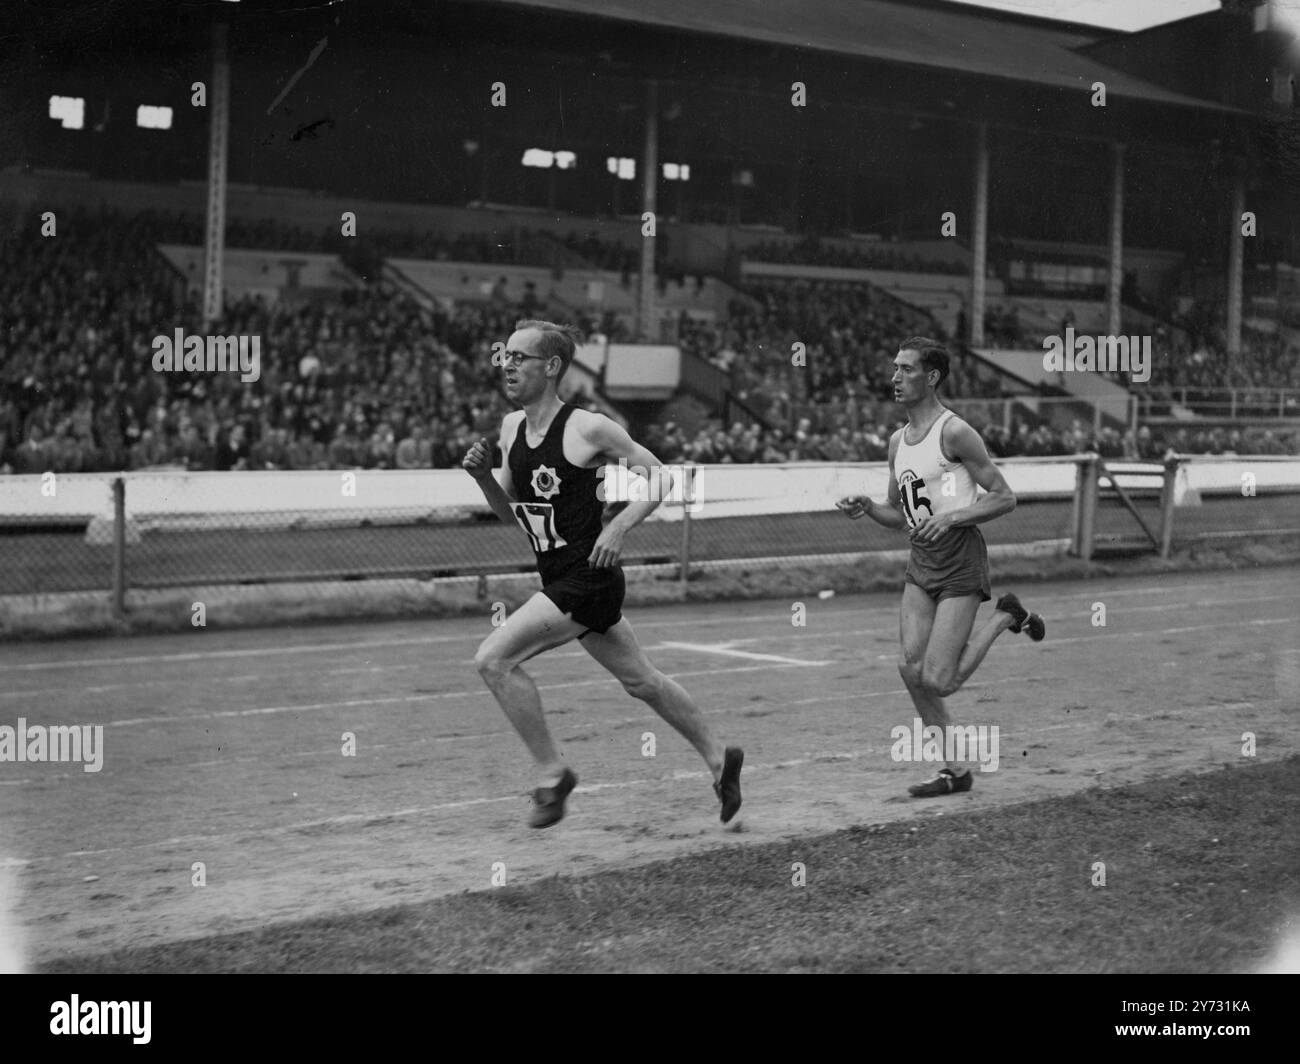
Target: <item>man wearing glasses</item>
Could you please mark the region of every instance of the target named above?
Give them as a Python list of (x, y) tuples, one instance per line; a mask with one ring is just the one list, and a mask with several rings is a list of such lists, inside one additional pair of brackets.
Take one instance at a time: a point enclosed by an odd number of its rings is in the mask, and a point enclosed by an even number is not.
[[(519, 321), (501, 359), (506, 397), (521, 407), (503, 418), (500, 440), (505, 460), (499, 481), (492, 471), (492, 447), (483, 439), (470, 448), (461, 464), (479, 484), (489, 505), (503, 521), (521, 526), (535, 553), (543, 587), (487, 638), (476, 653), (475, 666), (536, 761), (539, 778), (530, 825), (542, 829), (564, 817), (566, 797), (578, 783), (575, 773), (562, 762), (546, 724), (537, 687), (520, 665), (528, 659), (575, 639), (635, 697), (647, 703), (697, 749), (711, 770), (724, 824), (732, 819), (742, 803), (739, 782), (743, 751), (720, 744), (687, 691), (650, 663), (621, 610), (626, 585), (620, 565), (626, 533), (652, 512), (671, 487), (671, 477), (655, 457), (606, 416), (563, 404), (556, 389), (571, 362), (582, 333), (572, 327), (532, 319)], [(646, 501), (633, 501), (602, 527), (603, 504), (599, 469), (621, 459), (661, 479)]]

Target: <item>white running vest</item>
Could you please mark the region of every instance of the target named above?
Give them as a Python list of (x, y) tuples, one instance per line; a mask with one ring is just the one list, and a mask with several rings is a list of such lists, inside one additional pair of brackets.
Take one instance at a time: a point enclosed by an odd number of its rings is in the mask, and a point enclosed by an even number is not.
[(964, 463), (950, 461), (944, 457), (940, 444), (943, 426), (955, 413), (949, 409), (938, 417), (919, 444), (910, 445), (905, 442), (906, 429), (900, 439), (895, 456), (893, 470), (898, 486), (907, 523), (913, 528), (927, 517), (969, 506), (977, 500), (978, 488)]

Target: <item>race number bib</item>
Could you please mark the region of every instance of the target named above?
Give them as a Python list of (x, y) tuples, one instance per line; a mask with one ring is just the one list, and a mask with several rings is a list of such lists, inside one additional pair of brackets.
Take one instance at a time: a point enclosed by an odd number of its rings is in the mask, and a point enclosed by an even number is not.
[(914, 528), (922, 521), (934, 514), (931, 500), (925, 493), (925, 482), (908, 469), (899, 477), (899, 491), (905, 517), (910, 528)]
[(547, 503), (516, 503), (512, 508), (517, 520), (527, 535), (535, 552), (539, 554), (568, 545), (558, 533), (555, 525), (553, 505)]

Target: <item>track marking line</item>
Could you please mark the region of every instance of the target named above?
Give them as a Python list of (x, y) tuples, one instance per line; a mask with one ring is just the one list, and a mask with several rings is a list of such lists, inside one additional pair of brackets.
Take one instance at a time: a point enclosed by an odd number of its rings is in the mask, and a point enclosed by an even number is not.
[[(193, 768), (226, 767), (238, 764), (261, 763), (282, 758), (337, 757), (337, 746), (317, 750), (280, 752), (269, 756), (262, 755), (212, 759), (196, 762), (175, 762), (161, 767), (168, 771)], [(515, 733), (508, 728), (485, 732), (404, 739), (398, 743), (367, 744), (367, 751), (394, 749), (405, 750), (418, 745), (513, 737)], [(906, 688), (870, 691), (857, 691), (782, 701), (773, 711), (794, 707), (874, 698), (903, 697), (908, 695)], [(570, 725), (573, 731), (585, 733), (594, 728), (616, 728), (631, 725), (640, 726), (656, 719), (651, 710), (634, 716), (618, 718), (600, 718), (576, 720)], [(1017, 676), (985, 681), (968, 682), (961, 690), (973, 690), (1004, 685), (1052, 681), (1055, 676)], [(59, 779), (84, 779), (84, 773), (58, 773), (40, 777), (26, 777), (16, 780), (0, 781), (0, 785), (17, 785)], [(700, 710), (703, 715), (722, 716), (729, 714), (741, 714), (753, 708), (752, 702), (739, 705)], [(155, 766), (132, 764), (128, 770), (135, 775)], [(749, 668), (721, 670), (725, 673), (755, 671)], [(1103, 689), (1073, 689), (1082, 693)], [(718, 675), (720, 670), (710, 670), (706, 675)], [(561, 734), (558, 739), (563, 743), (569, 737)]]
[[(177, 716), (157, 716), (130, 718), (105, 723), (107, 727), (122, 727), (152, 724), (186, 723), (192, 721), (267, 715), (291, 712), (354, 708), (361, 706), (403, 704), (488, 694), (484, 689), (471, 691), (435, 692), (395, 697), (215, 711)], [(773, 655), (763, 655), (725, 649), (728, 645), (702, 647), (690, 644), (663, 643), (657, 645), (676, 649), (697, 650), (771, 662), (767, 665), (721, 670), (729, 674), (767, 668), (820, 667), (833, 662), (810, 662)], [(1058, 646), (1111, 639), (1132, 639), (1136, 635), (1182, 634), (1197, 631), (1222, 630), (1222, 623), (1131, 632), (1110, 632), (1051, 639), (1044, 646)], [(1237, 623), (1237, 627), (1246, 626), (1295, 625), (1299, 623), (1295, 617), (1255, 619)], [(539, 690), (564, 690), (609, 682), (608, 678), (537, 686)], [(668, 674), (674, 678), (719, 674), (719, 670), (696, 670)], [(1025, 651), (1034, 650), (1035, 646), (1014, 643), (1005, 649)], [(878, 660), (894, 655), (879, 655)]]
[(781, 656), (732, 649), (733, 643), (713, 644), (693, 644), (674, 642), (661, 642), (660, 647), (753, 660), (783, 663), (798, 667), (819, 667), (832, 664), (826, 661), (809, 661)]
[[(193, 675), (180, 675), (167, 679), (144, 679), (109, 684), (11, 690), (0, 690), (0, 699), (30, 698), (54, 694), (98, 694), (134, 688), (194, 684)], [(882, 628), (834, 628), (832, 632), (813, 631), (781, 632), (780, 641), (815, 639), (823, 641), (845, 636), (895, 636), (896, 624)], [(314, 676), (384, 673), (430, 667), (424, 662), (400, 662), (373, 666), (360, 665), (313, 671)], [(292, 669), (273, 673), (224, 675), (218, 678), (221, 682), (235, 683), (256, 682), (301, 675), (300, 670)], [(1175, 611), (1201, 607), (1201, 601), (1126, 607), (1122, 613)], [(1295, 601), (1293, 595), (1272, 595), (1233, 600), (1243, 605), (1273, 601)], [(547, 662), (564, 658), (582, 659), (588, 656), (583, 652), (557, 648), (546, 655)], [(473, 640), (478, 636), (443, 636), (409, 641), (417, 645), (439, 642), (444, 643)], [(735, 639), (720, 645), (728, 647), (764, 642), (778, 637), (774, 634)], [(692, 644), (665, 642), (645, 648), (651, 651), (661, 648), (684, 649), (700, 649)], [(1047, 621), (1061, 623), (1080, 618), (1054, 612), (1042, 614)], [(654, 622), (637, 626), (645, 629), (666, 624), (679, 629), (697, 622)], [(745, 623), (783, 622), (787, 620), (783, 615), (775, 618), (748, 618)], [(276, 653), (267, 648), (257, 648), (259, 656)], [(196, 655), (197, 658), (218, 657), (223, 651), (210, 655)], [(343, 644), (327, 644), (322, 649), (333, 649)], [(124, 665), (135, 659), (116, 659)], [(881, 655), (878, 661), (896, 655)], [(837, 611), (847, 615), (857, 611)], [(357, 649), (364, 649), (366, 645), (353, 645)], [(1099, 591), (1090, 598), (1107, 593)], [(1278, 653), (1300, 653), (1284, 650)], [(106, 658), (104, 664), (115, 663)]]
[[(113, 667), (142, 664), (282, 656), (301, 653), (364, 652), (393, 647), (418, 646), (477, 641), (490, 633), (484, 632), (481, 637), (478, 633), (397, 638), (363, 642), (340, 642), (273, 646), (259, 646), (197, 652), (167, 653), (79, 659), (54, 659), (47, 661), (0, 665), (0, 674), (59, 669)], [(745, 617), (726, 616), (685, 619), (641, 621), (636, 629), (695, 627), (717, 625), (768, 624), (785, 615), (776, 610), (771, 616)], [(1133, 588), (1089, 589), (1086, 594), (1125, 595), (1129, 594), (1145, 596), (1177, 593), (1189, 590), (1223, 587), (1224, 583)], [(851, 616), (860, 613), (860, 608), (827, 609), (819, 607), (819, 617)], [(1276, 586), (1276, 580), (1259, 580), (1260, 588)], [(438, 619), (418, 623), (441, 623)], [(1061, 592), (1064, 597), (1073, 598), (1068, 592)]]
[[(110, 658), (64, 659), (0, 666), (0, 673), (38, 671), (47, 669), (113, 667), (128, 665), (281, 656), (299, 653), (324, 653), (338, 651), (361, 652), (392, 647), (423, 646), (436, 644), (480, 642), (490, 634), (487, 630), (481, 634), (436, 635), (363, 642), (285, 645), (276, 647), (261, 646), (209, 651), (127, 656)], [(649, 621), (638, 624), (637, 629), (664, 627), (679, 629), (685, 624), (692, 625), (773, 623), (777, 615), (772, 617), (722, 618), (700, 618), (695, 620)], [(846, 609), (835, 611), (846, 615), (854, 611)]]
[[(276, 714), (290, 712), (408, 703), (465, 697), (490, 697), (490, 691), (485, 687), (473, 690), (423, 693), (416, 695), (280, 706), (260, 707), (236, 710), (211, 711), (181, 716), (159, 716), (132, 718), (109, 722), (104, 726), (115, 727), (175, 723), (180, 724), (204, 720)], [(781, 668), (789, 668), (806, 663), (799, 662), (794, 665), (778, 663), (726, 669), (713, 669), (666, 673), (671, 678), (733, 674)], [(579, 687), (617, 683), (612, 677), (607, 676), (596, 679), (537, 685), (538, 691), (567, 690)]]

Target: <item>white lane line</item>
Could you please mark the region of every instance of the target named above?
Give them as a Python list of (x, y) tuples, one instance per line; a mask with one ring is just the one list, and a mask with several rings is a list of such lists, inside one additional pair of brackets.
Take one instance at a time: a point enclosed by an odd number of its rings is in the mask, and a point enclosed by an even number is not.
[[(408, 703), (466, 697), (490, 697), (490, 693), (485, 686), (481, 689), (444, 692), (432, 692), (416, 695), (280, 706), (260, 707), (236, 710), (211, 711), (180, 716), (159, 716), (132, 718), (108, 722), (107, 727), (123, 727), (154, 724), (181, 724), (205, 720), (276, 714), (290, 712), (354, 708), (358, 707)], [(800, 666), (807, 663), (783, 664), (779, 663), (724, 669), (713, 669), (666, 673), (671, 678), (726, 675)], [(610, 685), (617, 683), (610, 676), (594, 679), (537, 686), (539, 691), (563, 690), (596, 685)]]
[[(27, 699), (55, 694), (98, 694), (141, 687), (192, 686), (195, 680), (191, 673), (165, 679), (143, 679), (99, 685), (0, 690), (0, 699)], [(887, 627), (848, 629), (835, 626), (832, 631), (805, 631), (782, 633), (781, 642), (815, 639), (821, 641), (848, 636), (897, 636), (897, 627), (895, 623)], [(355, 676), (367, 673), (386, 673), (404, 670), (432, 668), (431, 663), (420, 661), (370, 666), (360, 665), (324, 670), (312, 669), (312, 676)], [(1161, 612), (1203, 608), (1203, 601), (1127, 607), (1111, 611), (1111, 616), (1120, 617), (1139, 612)], [(299, 668), (273, 673), (224, 675), (213, 679), (225, 683), (246, 683), (301, 676), (303, 671)], [(1079, 616), (1039, 611), (1049, 622), (1062, 623), (1090, 617), (1090, 607), (1081, 607)], [(1232, 600), (1237, 604), (1250, 604), (1274, 601), (1295, 601), (1294, 595), (1272, 595)], [(552, 661), (563, 658), (581, 659), (587, 656), (585, 652), (558, 648), (549, 652), (543, 660)], [(454, 636), (409, 641), (414, 644), (439, 642), (474, 641), (478, 636)], [(728, 647), (756, 643), (774, 639), (774, 634), (732, 640), (723, 645)], [(770, 622), (777, 627), (789, 622), (782, 614), (772, 617), (742, 619), (748, 624)], [(666, 642), (647, 647), (651, 652), (659, 648), (697, 649), (696, 645)], [(638, 628), (665, 626), (677, 628), (698, 622), (673, 621), (642, 624)], [(259, 647), (257, 654), (273, 654), (277, 651)], [(355, 649), (362, 649), (371, 644), (351, 644)], [(221, 656), (220, 652), (212, 655), (196, 655), (200, 658)], [(1095, 600), (1106, 592), (1086, 596)], [(1281, 650), (1277, 653), (1296, 653), (1300, 651)], [(895, 655), (880, 655), (878, 661)], [(857, 611), (837, 611), (848, 615)], [(123, 664), (130, 659), (117, 659)], [(1066, 642), (1053, 638), (1052, 642)]]
[[(1181, 603), (1169, 603), (1141, 606), (1126, 606), (1110, 612), (1119, 615), (1124, 615), (1137, 612), (1186, 610), (1206, 608), (1207, 603), (1203, 600)], [(1287, 595), (1273, 595), (1241, 599), (1235, 598), (1231, 600), (1234, 605), (1238, 603), (1260, 603), (1274, 601), (1284, 601), (1295, 602), (1296, 594)], [(1087, 596), (1096, 601), (1103, 597), (1099, 594), (1095, 596)], [(1091, 612), (1090, 606), (1084, 608), (1085, 614)]]
[[(1256, 708), (1258, 703), (1247, 701), (1241, 702), (1215, 703), (1208, 705), (1181, 708), (1173, 707), (1161, 710), (1157, 713), (1144, 716), (1121, 718), (1123, 724), (1128, 725), (1137, 723), (1154, 721), (1171, 716), (1176, 716), (1213, 710), (1237, 711)], [(1037, 727), (1028, 734), (1035, 735), (1040, 732), (1049, 732), (1059, 730), (1068, 730), (1088, 727), (1097, 728), (1104, 726), (1105, 720), (1081, 720)], [(1230, 736), (1228, 741), (1239, 746), (1241, 741), (1237, 732), (1230, 728), (1225, 729)]]
[[(260, 829), (242, 828), (236, 831), (215, 834), (182, 836), (112, 848), (73, 851), (66, 853), (29, 859), (13, 858), (0, 861), (0, 866), (22, 867), (73, 858), (94, 857), (137, 851), (208, 845), (232, 841), (245, 843), (251, 838), (271, 838), (299, 832), (338, 827), (363, 826), (447, 811), (507, 802), (521, 803), (526, 795), (517, 794), (440, 803), (385, 812), (348, 814)], [(745, 769), (747, 774), (799, 767), (817, 763), (852, 761), (883, 751), (869, 747), (864, 749), (843, 752), (831, 751), (768, 764), (747, 763)], [(678, 771), (658, 777), (617, 781), (578, 786), (574, 793), (578, 795), (674, 782), (686, 779), (711, 779), (707, 770)]]
[[(192, 768), (223, 767), (245, 763), (261, 763), (282, 758), (337, 757), (337, 746), (322, 749), (219, 759), (162, 765), (130, 765), (127, 771), (136, 775), (143, 769), (175, 770)], [(765, 711), (764, 715), (793, 707), (876, 698), (907, 696), (906, 688), (870, 691), (857, 691), (781, 701), (778, 705)], [(367, 751), (394, 749), (404, 750), (426, 743), (445, 743), (514, 736), (512, 729), (500, 729), (486, 732), (404, 739), (401, 743), (367, 744)], [(619, 718), (599, 718), (576, 720), (571, 725), (573, 731), (584, 733), (593, 728), (639, 725), (655, 719), (650, 710), (635, 716)], [(967, 683), (962, 691), (1012, 684), (1020, 684), (1056, 680), (1055, 676), (1014, 677)], [(84, 773), (58, 773), (46, 776), (0, 781), (0, 785), (20, 785), (43, 781), (83, 778)], [(738, 705), (701, 710), (701, 714), (720, 716), (729, 714), (742, 715), (754, 709), (752, 701)], [(673, 676), (725, 674), (756, 671), (767, 667), (713, 670), (701, 673), (678, 673)], [(608, 681), (596, 680), (554, 687), (584, 686)], [(560, 735), (560, 742), (571, 741), (568, 736)], [(473, 694), (478, 692), (456, 692), (455, 694)]]
[(156, 663), (179, 663), (195, 661), (281, 656), (292, 653), (346, 651), (355, 653), (377, 648), (457, 642), (470, 638), (463, 635), (453, 636), (433, 636), (369, 642), (361, 642), (268, 646), (198, 652), (127, 656), (111, 658), (64, 659), (0, 666), (0, 673), (25, 672), (50, 669), (112, 667)]
[(1201, 631), (1223, 631), (1228, 627), (1254, 626), (1264, 626), (1282, 624), (1300, 625), (1300, 621), (1295, 618), (1274, 618), (1237, 621), (1192, 626), (1157, 629), (1143, 629), (1056, 638), (1049, 633), (1042, 643), (1022, 642), (1013, 643), (1009, 646), (1000, 643), (1003, 649), (1022, 650), (1044, 649), (1065, 644), (1084, 643), (1109, 639), (1122, 639), (1134, 641), (1153, 636)]
[[(168, 771), (193, 768), (224, 767), (248, 763), (263, 763), (284, 758), (337, 757), (337, 746), (321, 749), (218, 759), (162, 765), (130, 765), (127, 771), (134, 775), (145, 769)], [(854, 702), (866, 699), (908, 696), (907, 688), (869, 691), (857, 691), (799, 699), (783, 700), (777, 705), (764, 711), (765, 715), (800, 706), (841, 702)], [(407, 750), (419, 745), (491, 739), (514, 736), (512, 729), (500, 729), (487, 732), (405, 739), (400, 743), (366, 744), (370, 752), (391, 749)], [(586, 733), (593, 728), (615, 728), (630, 725), (642, 725), (656, 718), (648, 711), (631, 717), (582, 719), (564, 723), (574, 732)], [(963, 686), (962, 691), (975, 690), (1003, 685), (1055, 681), (1056, 675), (1025, 677), (1017, 676), (985, 681), (972, 681)], [(82, 779), (85, 773), (58, 773), (46, 776), (0, 781), (0, 785), (19, 785), (51, 780)], [(725, 716), (729, 714), (742, 716), (755, 708), (751, 701), (739, 705), (700, 710), (703, 715)], [(707, 671), (703, 673), (678, 673), (673, 676), (718, 674), (755, 671), (757, 667)], [(1076, 693), (1088, 693), (1102, 689), (1071, 689)], [(559, 735), (560, 742), (572, 741), (569, 735)], [(582, 681), (583, 686), (603, 682), (599, 681)], [(579, 686), (573, 683), (556, 687)]]
[[(80, 659), (60, 659), (0, 666), (0, 673), (38, 671), (47, 669), (113, 667), (129, 665), (280, 656), (298, 653), (316, 653), (338, 651), (360, 652), (391, 647), (416, 646), (459, 642), (472, 643), (480, 642), (491, 633), (486, 630), (480, 633), (402, 638), (360, 642), (283, 645), (271, 647), (264, 646), (195, 652)], [(773, 623), (784, 615), (775, 614), (771, 616), (743, 617), (726, 616), (715, 618), (681, 619), (669, 621), (644, 621), (637, 624), (636, 629), (667, 627), (680, 629), (684, 624), (694, 626)], [(844, 609), (833, 612), (846, 615), (856, 611)], [(443, 619), (432, 619), (428, 624)]]
[[(236, 710), (212, 711), (200, 714), (141, 717), (108, 722), (107, 727), (122, 727), (149, 724), (183, 723), (192, 721), (265, 715), (302, 711), (409, 703), (487, 694), (485, 690), (452, 692), (433, 692), (418, 695), (282, 706), (258, 707)], [(1107, 633), (1097, 633), (1079, 636), (1047, 639), (1041, 646), (1048, 647), (1113, 639), (1131, 640), (1136, 637), (1186, 633), (1198, 631), (1223, 630), (1224, 624), (1215, 624)], [(824, 666), (832, 662), (811, 662), (774, 655), (760, 655), (747, 652), (700, 647), (689, 644), (661, 643), (662, 647), (703, 651), (772, 662), (768, 665), (722, 671), (730, 674), (764, 668)], [(539, 685), (539, 690), (562, 690), (610, 682), (606, 677), (593, 680), (544, 685)], [(1236, 622), (1236, 626), (1266, 626), (1282, 624), (1293, 625), (1300, 623), (1294, 618), (1270, 618)], [(719, 670), (699, 670), (671, 674), (674, 678), (720, 674)], [(1033, 646), (1022, 643), (1012, 645), (1006, 649), (1031, 650)], [(894, 655), (879, 655), (876, 660), (883, 660)]]
[[(309, 648), (258, 648), (209, 654), (173, 655), (164, 660), (196, 660), (210, 657), (259, 655), (265, 656), (298, 649), (329, 650), (344, 648), (359, 650), (375, 647), (473, 641), (477, 636), (448, 636), (363, 644), (322, 644)], [(54, 694), (99, 694), (114, 690), (145, 686), (192, 685), (195, 677), (188, 675), (172, 679), (145, 679), (129, 682), (82, 687), (40, 688), (0, 691), (0, 699), (29, 699)], [(816, 639), (823, 641), (848, 636), (893, 636), (896, 632), (892, 627), (855, 629), (835, 628), (833, 632), (791, 632), (782, 634), (782, 641)], [(372, 666), (358, 666), (313, 671), (313, 675), (356, 675), (432, 667), (424, 662)], [(252, 682), (301, 675), (300, 670), (268, 674), (243, 674), (212, 678), (221, 682)], [(1204, 603), (1196, 602), (1127, 607), (1121, 613), (1176, 611), (1202, 607)], [(1124, 638), (1143, 633), (1098, 633), (1088, 636), (1049, 638), (1048, 643), (1059, 645), (1101, 638)], [(828, 662), (803, 662), (774, 655), (747, 655), (742, 651), (730, 650), (732, 656), (769, 660), (807, 666), (824, 665)], [(1173, 634), (1218, 628), (1219, 624), (1154, 630), (1144, 634)], [(1291, 595), (1274, 595), (1233, 600), (1242, 604), (1276, 601), (1294, 601)], [(586, 657), (584, 652), (557, 649), (549, 653), (547, 660)], [(666, 642), (649, 647), (651, 651), (661, 648), (685, 650), (700, 650), (700, 645)], [(138, 658), (105, 659), (99, 662), (85, 663), (112, 665), (165, 659), (142, 657)], [(761, 636), (734, 640), (716, 646), (727, 648), (740, 644), (760, 643), (774, 636)], [(642, 624), (642, 628), (665, 626), (680, 628), (684, 623), (690, 625), (710, 622), (674, 621)], [(784, 620), (784, 615), (776, 618), (764, 617), (737, 619), (744, 623), (769, 623)], [(1265, 625), (1285, 623), (1291, 618), (1246, 621), (1249, 625)], [(1049, 613), (1045, 619), (1056, 623), (1078, 618), (1066, 618)], [(36, 668), (55, 667), (57, 662), (17, 668)], [(878, 654), (875, 660), (888, 660), (897, 654)], [(1281, 655), (1300, 651), (1280, 650)], [(255, 711), (237, 711), (255, 716)], [(848, 614), (857, 611), (837, 611)], [(0, 666), (0, 675), (6, 670)]]
[(714, 654), (752, 660), (782, 663), (800, 667), (819, 667), (832, 664), (826, 661), (808, 661), (775, 655), (731, 649), (733, 643), (713, 644), (694, 644), (674, 642), (663, 642), (658, 645), (667, 648), (709, 654)]
[[(794, 707), (909, 695), (905, 687), (891, 690), (860, 691), (783, 701), (763, 715)], [(368, 751), (395, 749), (407, 750), (418, 745), (510, 737), (514, 734), (510, 729), (501, 729), (488, 732), (404, 739), (401, 743), (368, 744)], [(1261, 703), (1246, 701), (1162, 709), (1156, 713), (1143, 716), (1123, 716), (1125, 724), (1157, 720), (1166, 716), (1200, 712), (1215, 709), (1234, 711), (1261, 707)], [(584, 733), (593, 728), (614, 728), (630, 725), (643, 725), (650, 717), (643, 713), (632, 717), (591, 719), (571, 722), (574, 732)], [(238, 764), (267, 762), (268, 756), (259, 755), (166, 765), (161, 767), (168, 771), (193, 768), (228, 767)], [(1013, 684), (1053, 682), (1059, 678), (1054, 675), (1025, 677), (1015, 676), (986, 681), (969, 682), (961, 688), (963, 692)], [(1107, 720), (1082, 717), (1078, 720), (1054, 725), (1035, 726), (1025, 730), (1032, 736), (1045, 731), (1103, 727)], [(14, 786), (54, 780), (83, 779), (83, 773), (64, 773), (0, 781), (0, 786)], [(325, 749), (276, 753), (269, 759), (337, 757), (337, 748), (332, 746)], [(743, 715), (754, 708), (753, 702), (700, 711), (707, 716)], [(1073, 695), (1091, 695), (1108, 693), (1111, 689), (1109, 685), (1070, 689)], [(980, 715), (968, 709), (959, 714), (964, 721)], [(143, 767), (159, 767), (132, 765), (128, 770), (135, 775)], [(560, 742), (571, 741), (571, 736), (560, 735)], [(735, 669), (728, 672), (754, 671), (749, 669)]]
[[(478, 641), (489, 633), (434, 635), (369, 641), (248, 647), (207, 651), (77, 659), (57, 659), (0, 666), (0, 674), (58, 669), (112, 667), (143, 664), (283, 656), (300, 653), (363, 652), (391, 647), (415, 646)], [(769, 616), (744, 617), (726, 616), (639, 622), (635, 627), (641, 629), (668, 627), (755, 624), (771, 623), (785, 615), (775, 612)], [(1083, 593), (1090, 596), (1133, 594), (1145, 596), (1177, 593), (1196, 589), (1222, 587), (1219, 583), (1135, 588), (1089, 589)], [(859, 613), (859, 608), (829, 609), (820, 606), (818, 616), (847, 616)], [(1056, 591), (1057, 596), (1069, 597), (1066, 591)], [(1276, 581), (1260, 582), (1261, 586), (1270, 586)], [(428, 623), (437, 623), (444, 619), (431, 619)], [(1180, 608), (1171, 604), (1168, 609)]]

